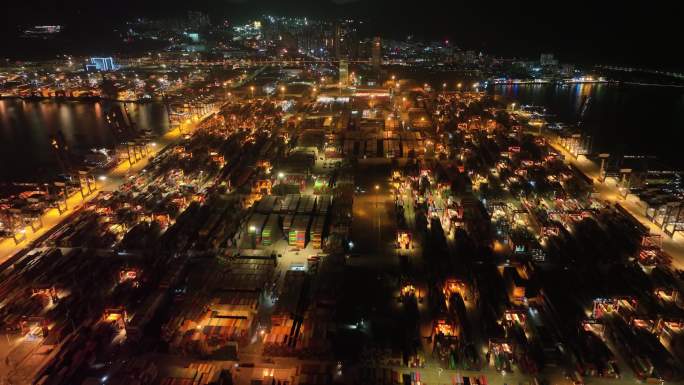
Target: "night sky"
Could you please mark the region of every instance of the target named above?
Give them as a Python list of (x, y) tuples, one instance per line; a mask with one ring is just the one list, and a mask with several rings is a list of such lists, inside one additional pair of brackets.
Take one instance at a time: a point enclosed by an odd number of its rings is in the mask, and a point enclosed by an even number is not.
[[(461, 47), (499, 55), (536, 58), (540, 52), (553, 52), (564, 62), (622, 64), (684, 71), (684, 64), (679, 59), (684, 31), (680, 18), (684, 7), (680, 2), (654, 1), (637, 3), (626, 1), (484, 1), (424, 0), (415, 1), (361, 0), (134, 0), (94, 1), (90, 0), (26, 0), (2, 5), (9, 11), (4, 15), (10, 17), (4, 26), (9, 37), (24, 25), (46, 23), (61, 23), (88, 39), (96, 39), (109, 33), (118, 23), (135, 16), (157, 17), (183, 15), (188, 10), (207, 11), (214, 20), (227, 19), (235, 23), (264, 13), (329, 18), (345, 16), (366, 18), (369, 22), (369, 33), (401, 38), (409, 34), (427, 38), (449, 39)], [(14, 44), (0, 46), (0, 56), (13, 56)]]

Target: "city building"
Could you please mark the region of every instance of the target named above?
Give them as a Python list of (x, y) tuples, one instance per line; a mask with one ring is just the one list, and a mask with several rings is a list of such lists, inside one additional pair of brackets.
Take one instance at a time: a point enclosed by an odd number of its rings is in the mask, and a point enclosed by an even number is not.
[(102, 72), (113, 71), (119, 70), (120, 66), (115, 64), (112, 57), (94, 57), (90, 59), (90, 63), (85, 65), (86, 71), (98, 71)]
[(349, 84), (349, 80), (348, 59), (344, 57), (340, 59), (339, 68), (339, 79), (340, 87), (347, 87)]
[(547, 66), (554, 66), (558, 65), (558, 60), (554, 58), (554, 54), (549, 53), (545, 53), (540, 55), (540, 65), (544, 67)]
[(372, 65), (374, 71), (379, 71), (382, 63), (382, 42), (380, 37), (375, 37), (373, 40), (371, 61)]

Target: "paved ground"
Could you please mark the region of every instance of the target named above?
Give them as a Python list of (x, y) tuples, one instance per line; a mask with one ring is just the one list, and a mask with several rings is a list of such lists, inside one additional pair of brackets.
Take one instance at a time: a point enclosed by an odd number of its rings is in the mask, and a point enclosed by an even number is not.
[(30, 383), (34, 373), (41, 367), (46, 354), (40, 354), (41, 345), (40, 340), (28, 340), (24, 337), (5, 334), (0, 336), (0, 385), (23, 383)]
[[(42, 239), (58, 228), (59, 224), (66, 220), (96, 196), (98, 191), (113, 191), (126, 181), (128, 177), (142, 170), (155, 155), (168, 145), (177, 141), (181, 135), (177, 129), (157, 139), (154, 146), (150, 147), (150, 153), (144, 158), (131, 165), (126, 161), (109, 172), (105, 180), (97, 180), (97, 190), (84, 198), (78, 192), (67, 199), (67, 210), (60, 215), (57, 209), (48, 210), (43, 217), (43, 227), (34, 232), (28, 227), (26, 233), (26, 239), (17, 244), (11, 239), (0, 241), (0, 266), (11, 263), (12, 258), (29, 250), (32, 242)], [(28, 383), (35, 373), (51, 355), (44, 353), (45, 347), (38, 341), (29, 341), (24, 338), (6, 334), (0, 334), (0, 385), (9, 384)], [(192, 132), (196, 127), (196, 122), (182, 126), (183, 133)]]
[[(96, 179), (96, 188), (98, 189), (84, 199), (78, 191), (67, 199), (67, 210), (60, 214), (56, 208), (48, 210), (42, 217), (43, 227), (34, 232), (29, 226), (25, 228), (26, 239), (17, 244), (11, 238), (0, 241), (0, 266), (29, 245), (47, 234), (68, 217), (83, 207), (83, 205), (97, 196), (97, 191), (112, 191), (116, 189), (128, 179), (128, 177), (138, 172), (144, 168), (153, 157), (168, 145), (177, 141), (181, 136), (179, 130), (172, 130), (156, 140), (154, 146), (150, 146), (150, 152), (148, 156), (138, 161), (131, 166), (128, 161), (123, 162), (109, 172), (104, 181)], [(195, 122), (188, 124), (184, 122), (182, 128), (183, 133), (188, 133), (193, 131), (197, 127)]]
[(360, 167), (356, 179), (356, 186), (364, 192), (355, 193), (353, 208), (353, 219), (351, 235), (354, 245), (352, 254), (360, 254), (360, 258), (352, 259), (351, 264), (369, 264), (379, 269), (395, 267), (399, 264), (395, 247), (396, 233), (397, 228), (396, 221), (395, 205), (388, 185), (389, 169), (373, 167)]
[(672, 263), (675, 268), (680, 269), (684, 269), (684, 236), (677, 234), (671, 238), (660, 228), (649, 220), (645, 214), (647, 205), (634, 195), (628, 195), (626, 199), (622, 199), (618, 191), (615, 180), (608, 177), (604, 183), (599, 183), (599, 165), (583, 156), (576, 158), (561, 147), (557, 142), (550, 141), (554, 148), (563, 154), (568, 162), (574, 165), (586, 175), (594, 181), (594, 185), (596, 190), (604, 200), (611, 202), (618, 202), (638, 220), (644, 225), (649, 228), (651, 233), (660, 235), (662, 239), (663, 250), (672, 257)]

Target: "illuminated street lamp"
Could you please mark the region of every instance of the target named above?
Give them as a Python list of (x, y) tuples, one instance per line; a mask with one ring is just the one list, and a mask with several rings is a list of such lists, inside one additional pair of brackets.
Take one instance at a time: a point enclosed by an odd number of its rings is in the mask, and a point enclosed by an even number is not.
[(374, 188), (376, 192), (375, 203), (376, 209), (377, 207), (379, 202), (379, 198), (377, 194), (379, 192), (380, 186), (376, 184), (374, 187)]
[(256, 228), (254, 225), (250, 225), (249, 228), (249, 232), (251, 236), (252, 244), (252, 248), (256, 248)]
[(280, 89), (282, 98), (286, 97), (285, 96), (286, 87), (285, 86), (281, 86)]
[(254, 94), (255, 88), (254, 86), (250, 86), (251, 96), (253, 98), (254, 98)]
[(457, 88), (460, 90), (462, 86), (462, 83), (459, 82), (457, 85)]
[(377, 209), (379, 202), (379, 195), (378, 195), (380, 187), (377, 183), (374, 187), (375, 191), (376, 191), (375, 198), (376, 213), (375, 213), (378, 220), (378, 246), (380, 245), (381, 233), (381, 218), (379, 214), (378, 216)]
[(284, 177), (285, 176), (283, 172), (279, 172), (277, 176), (278, 176), (278, 178), (282, 180)]
[(511, 110), (514, 111), (515, 109), (516, 104), (515, 102), (511, 104)]

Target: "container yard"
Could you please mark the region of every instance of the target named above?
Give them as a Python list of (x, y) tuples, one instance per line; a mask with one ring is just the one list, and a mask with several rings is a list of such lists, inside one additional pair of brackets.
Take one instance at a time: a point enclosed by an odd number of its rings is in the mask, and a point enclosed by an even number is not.
[[(6, 336), (8, 374), (35, 372), (33, 383), (46, 384), (370, 384), (610, 384), (619, 382), (676, 383), (684, 379), (684, 301), (675, 236), (678, 231), (677, 177), (665, 170), (616, 169), (612, 158), (595, 178), (586, 138), (546, 128), (536, 108), (515, 109), (476, 86), (434, 85), (410, 78), (404, 65), (388, 65), (389, 76), (349, 62), (306, 61), (274, 64), (265, 59), (275, 45), (260, 52), (260, 61), (198, 61), (207, 77), (193, 103), (205, 105), (202, 117), (192, 117), (192, 105), (176, 104), (170, 119), (178, 133), (156, 152), (145, 152), (144, 141), (133, 142), (122, 181), (109, 190), (88, 189), (90, 177), (55, 188), (38, 184), (15, 186), (0, 197), (0, 235), (26, 247), (2, 265), (0, 272), (0, 325)], [(83, 191), (82, 203), (54, 226), (41, 223), (47, 211), (62, 208), (65, 196), (77, 194)], [(231, 30), (259, 30), (264, 39), (273, 39), (272, 21)], [(329, 81), (344, 74), (342, 62), (354, 67), (353, 86)], [(32, 235), (49, 226), (29, 244), (16, 229), (22, 226)], [(244, 39), (256, 49), (261, 39)], [(291, 35), (272, 40), (287, 43)]]

